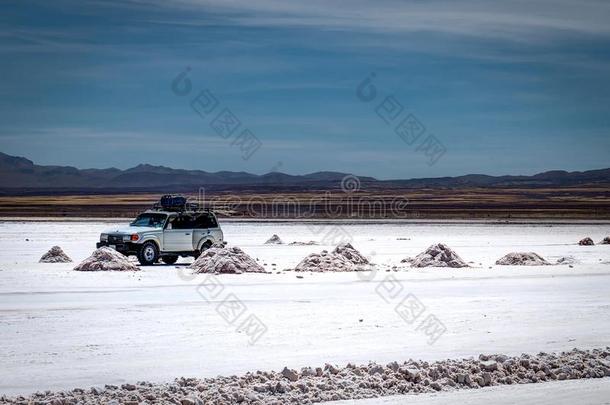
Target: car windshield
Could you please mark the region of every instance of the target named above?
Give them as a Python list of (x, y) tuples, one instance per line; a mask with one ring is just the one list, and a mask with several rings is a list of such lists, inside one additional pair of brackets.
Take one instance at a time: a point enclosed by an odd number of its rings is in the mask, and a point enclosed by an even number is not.
[(162, 228), (168, 215), (160, 214), (140, 214), (134, 221), (129, 224), (132, 226)]

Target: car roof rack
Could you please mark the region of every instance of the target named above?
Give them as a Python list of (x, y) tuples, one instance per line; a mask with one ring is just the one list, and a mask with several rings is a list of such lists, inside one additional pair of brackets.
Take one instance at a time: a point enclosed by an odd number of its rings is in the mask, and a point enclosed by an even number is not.
[(201, 207), (198, 203), (188, 202), (188, 201), (182, 205), (178, 206), (164, 206), (159, 202), (153, 204), (151, 210), (158, 211), (168, 212), (185, 213), (201, 213), (205, 212), (209, 213), (213, 211), (207, 207)]
[(201, 207), (195, 203), (188, 203), (183, 206), (177, 207), (165, 207), (158, 203), (156, 203), (152, 206), (152, 210), (158, 211), (173, 212), (211, 212), (211, 208)]

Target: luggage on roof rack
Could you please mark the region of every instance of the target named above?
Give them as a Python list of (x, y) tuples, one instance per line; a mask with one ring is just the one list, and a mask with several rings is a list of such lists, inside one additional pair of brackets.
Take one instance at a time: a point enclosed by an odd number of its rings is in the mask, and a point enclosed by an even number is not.
[(161, 197), (160, 202), (153, 204), (153, 209), (158, 210), (171, 211), (178, 212), (191, 211), (195, 212), (206, 211), (211, 211), (208, 209), (200, 207), (197, 203), (188, 202), (186, 197), (179, 195), (165, 195)]
[(168, 210), (183, 209), (186, 207), (187, 201), (186, 197), (178, 195), (165, 195), (161, 197), (160, 202), (161, 207)]

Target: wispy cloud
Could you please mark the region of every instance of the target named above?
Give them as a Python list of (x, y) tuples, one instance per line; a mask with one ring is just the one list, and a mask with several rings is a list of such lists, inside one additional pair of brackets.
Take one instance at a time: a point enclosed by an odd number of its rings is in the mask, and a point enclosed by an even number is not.
[[(57, 0), (53, 3), (32, 0), (36, 7), (9, 1), (0, 20), (1, 78), (0, 139), (5, 150), (58, 163), (58, 155), (76, 165), (119, 166), (143, 160), (165, 165), (264, 172), (280, 160), (288, 171), (301, 172), (329, 169), (360, 172), (381, 177), (409, 177), (418, 169), (422, 176), (447, 174), (452, 171), (491, 171), (498, 160), (521, 169), (529, 158), (540, 165), (556, 165), (558, 155), (570, 157), (574, 165), (608, 161), (607, 145), (597, 138), (608, 131), (610, 2), (595, 0), (511, 0), (496, 2), (485, 0), (388, 0), (370, 1), (312, 0), (305, 2), (270, 0)], [(189, 106), (190, 97), (175, 97), (170, 90), (170, 81), (187, 66), (191, 67), (190, 76), (194, 91), (208, 88), (265, 143), (257, 159), (244, 163), (228, 142), (217, 137)], [(387, 95), (397, 95), (407, 111), (414, 112), (434, 134), (445, 139), (453, 154), (433, 170), (411, 154), (386, 124), (376, 119), (375, 108)], [(379, 98), (365, 107), (357, 103), (353, 91), (363, 77), (375, 70)], [(532, 138), (544, 152), (523, 151)], [(582, 156), (572, 156), (577, 137)]]
[[(565, 0), (517, 0), (497, 2), (482, 0), (451, 1), (447, 0), (417, 1), (397, 1), (393, 0), (371, 1), (331, 1), (313, 0), (305, 2), (289, 2), (278, 0), (249, 1), (245, 0), (179, 0), (167, 1), (151, 0), (147, 2), (137, 1), (132, 4), (141, 5), (147, 3), (161, 7), (187, 8), (191, 10), (221, 12), (233, 23), (254, 26), (306, 27), (324, 29), (384, 32), (433, 32), (482, 38), (497, 38), (519, 41), (536, 41), (566, 34), (605, 36), (610, 35), (610, 3), (596, 0), (569, 1)], [(194, 24), (195, 19), (187, 19), (183, 24)], [(165, 23), (180, 24), (181, 21), (166, 21)]]

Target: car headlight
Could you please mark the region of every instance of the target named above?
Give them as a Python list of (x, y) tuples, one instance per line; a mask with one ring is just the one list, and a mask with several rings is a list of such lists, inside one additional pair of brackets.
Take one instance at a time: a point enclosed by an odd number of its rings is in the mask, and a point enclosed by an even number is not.
[(108, 234), (102, 233), (100, 236), (100, 241), (103, 242), (107, 242), (108, 240)]
[(124, 235), (123, 237), (123, 241), (126, 242), (132, 241), (136, 241), (139, 239), (139, 235), (137, 234), (133, 234), (129, 235)]

